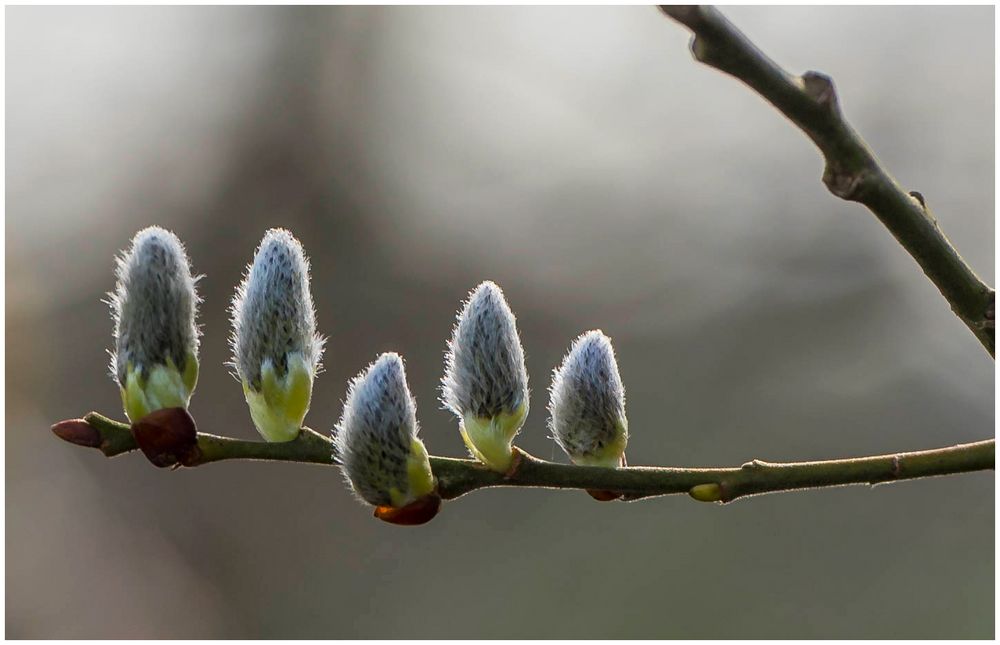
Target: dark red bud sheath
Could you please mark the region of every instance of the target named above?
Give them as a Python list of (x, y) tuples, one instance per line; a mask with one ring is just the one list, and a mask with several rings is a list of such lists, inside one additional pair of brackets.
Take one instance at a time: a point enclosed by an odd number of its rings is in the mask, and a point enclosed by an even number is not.
[(441, 498), (433, 493), (422, 497), (407, 505), (399, 508), (388, 506), (377, 506), (374, 512), (375, 517), (386, 522), (399, 525), (410, 526), (425, 524), (437, 515), (441, 506)]
[(139, 447), (148, 460), (158, 467), (169, 467), (179, 465), (190, 465), (198, 458), (197, 435), (197, 428), (194, 420), (185, 408), (177, 407), (157, 410), (133, 423), (131, 429)]
[(51, 429), (54, 434), (63, 440), (80, 446), (98, 448), (102, 444), (102, 439), (99, 431), (94, 428), (82, 419), (72, 419), (59, 422), (51, 426)]
[(622, 494), (617, 492), (601, 490), (587, 489), (587, 493), (594, 499), (598, 501), (613, 501), (621, 498)]

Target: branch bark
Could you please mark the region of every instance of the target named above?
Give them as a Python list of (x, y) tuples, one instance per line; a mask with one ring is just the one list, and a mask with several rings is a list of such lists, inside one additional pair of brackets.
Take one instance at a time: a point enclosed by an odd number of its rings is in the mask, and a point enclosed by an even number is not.
[[(837, 460), (790, 463), (773, 463), (756, 460), (731, 468), (634, 467), (611, 469), (560, 464), (543, 461), (518, 450), (513, 469), (507, 473), (497, 473), (472, 460), (431, 456), (430, 462), (437, 481), (438, 493), (443, 499), (453, 499), (482, 488), (517, 487), (610, 491), (627, 500), (685, 493), (700, 501), (727, 503), (742, 497), (768, 493), (859, 484), (875, 485), (880, 483), (995, 469), (995, 440), (988, 440), (940, 449)], [(332, 441), (327, 437), (304, 427), (298, 439), (284, 443), (270, 443), (240, 440), (203, 433), (197, 433), (197, 451), (183, 466), (192, 467), (225, 460), (283, 461), (337, 466)], [(91, 412), (84, 419), (68, 421), (53, 426), (53, 431), (60, 437), (78, 445), (96, 448), (109, 457), (137, 450), (138, 446), (128, 425)]]
[(660, 6), (662, 12), (693, 31), (691, 50), (697, 60), (732, 76), (746, 84), (786, 116), (816, 144), (826, 161), (823, 181), (832, 194), (842, 199), (862, 203), (875, 215), (919, 265), (949, 303), (952, 310), (968, 327), (993, 357), (994, 353), (994, 290), (979, 278), (950, 243), (919, 193), (904, 191), (880, 163), (866, 143), (844, 118), (832, 80), (827, 76), (812, 70), (798, 77), (788, 73), (761, 51), (713, 6)]

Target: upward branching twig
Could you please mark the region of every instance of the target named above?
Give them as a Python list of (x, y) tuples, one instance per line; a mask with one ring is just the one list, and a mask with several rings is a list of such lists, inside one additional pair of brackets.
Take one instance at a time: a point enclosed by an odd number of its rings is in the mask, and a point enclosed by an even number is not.
[(964, 322), (993, 357), (994, 353), (994, 290), (984, 283), (965, 262), (942, 231), (919, 192), (905, 192), (883, 167), (865, 142), (843, 117), (832, 79), (812, 70), (798, 77), (788, 73), (761, 51), (713, 6), (661, 6), (663, 12), (694, 32), (691, 49), (696, 59), (742, 81), (784, 114), (816, 144), (827, 162), (823, 180), (830, 192), (842, 199), (862, 203), (881, 221), (915, 260), (949, 303), (954, 313)]
[[(812, 71), (798, 77), (788, 74), (759, 50), (714, 8), (693, 6), (662, 7), (663, 12), (694, 31), (692, 50), (697, 59), (737, 78), (753, 88), (807, 134), (827, 159), (823, 180), (832, 193), (843, 199), (860, 202), (872, 211), (916, 261), (992, 356), (994, 349), (994, 292), (968, 267), (943, 234), (918, 193), (905, 193), (883, 168), (862, 139), (844, 119), (830, 78)], [(755, 460), (734, 468), (609, 468), (563, 465), (539, 460), (516, 449), (508, 472), (499, 473), (471, 460), (430, 457), (437, 497), (451, 499), (481, 488), (505, 486), (580, 489), (628, 500), (687, 492), (697, 500), (725, 502), (751, 495), (808, 488), (876, 483), (994, 469), (995, 441), (990, 440), (932, 450), (847, 459), (781, 464)], [(182, 407), (153, 412), (130, 427), (92, 412), (85, 419), (64, 421), (52, 427), (57, 436), (75, 444), (100, 449), (108, 458), (140, 448), (155, 465), (191, 467), (222, 460), (265, 460), (337, 465), (331, 439), (304, 428), (293, 441), (282, 443), (252, 442), (200, 433)]]

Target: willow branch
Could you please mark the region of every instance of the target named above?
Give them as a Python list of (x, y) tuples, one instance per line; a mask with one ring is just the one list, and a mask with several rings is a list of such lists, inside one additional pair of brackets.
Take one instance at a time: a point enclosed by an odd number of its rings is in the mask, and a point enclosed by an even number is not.
[[(430, 460), (440, 497), (452, 499), (478, 489), (496, 487), (519, 487), (610, 491), (631, 500), (654, 496), (686, 493), (702, 501), (729, 502), (739, 498), (758, 494), (859, 484), (875, 485), (880, 483), (995, 469), (995, 440), (977, 442), (932, 450), (836, 460), (790, 463), (773, 463), (756, 460), (731, 468), (632, 467), (615, 469), (559, 464), (540, 460), (518, 450), (513, 469), (505, 474), (488, 470), (476, 461), (432, 456)], [(304, 427), (298, 439), (284, 443), (270, 443), (240, 440), (203, 433), (197, 433), (197, 449), (183, 465), (190, 467), (226, 460), (283, 461), (337, 466), (331, 439)], [(56, 425), (53, 429), (60, 437), (78, 445), (96, 448), (109, 457), (137, 450), (138, 446), (128, 425), (92, 412), (81, 420)], [(76, 424), (71, 434), (59, 428), (66, 424)]]
[(785, 115), (816, 144), (826, 161), (823, 181), (832, 194), (842, 199), (862, 203), (876, 216), (920, 266), (951, 306), (954, 313), (964, 322), (993, 357), (994, 353), (994, 290), (983, 282), (965, 262), (942, 231), (919, 192), (906, 193), (883, 167), (866, 143), (844, 118), (832, 80), (827, 76), (812, 70), (798, 77), (790, 74), (764, 54), (715, 8), (703, 6), (662, 6), (661, 11), (694, 32), (691, 49), (696, 59), (745, 83)]

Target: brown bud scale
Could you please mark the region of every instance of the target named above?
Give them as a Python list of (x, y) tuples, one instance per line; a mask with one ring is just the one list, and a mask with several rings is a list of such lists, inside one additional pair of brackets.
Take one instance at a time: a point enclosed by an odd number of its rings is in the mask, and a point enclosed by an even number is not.
[(159, 467), (174, 467), (180, 465), (194, 465), (199, 457), (197, 442), (197, 428), (194, 420), (185, 408), (176, 407), (156, 410), (131, 425), (132, 432), (140, 449), (150, 462)]

